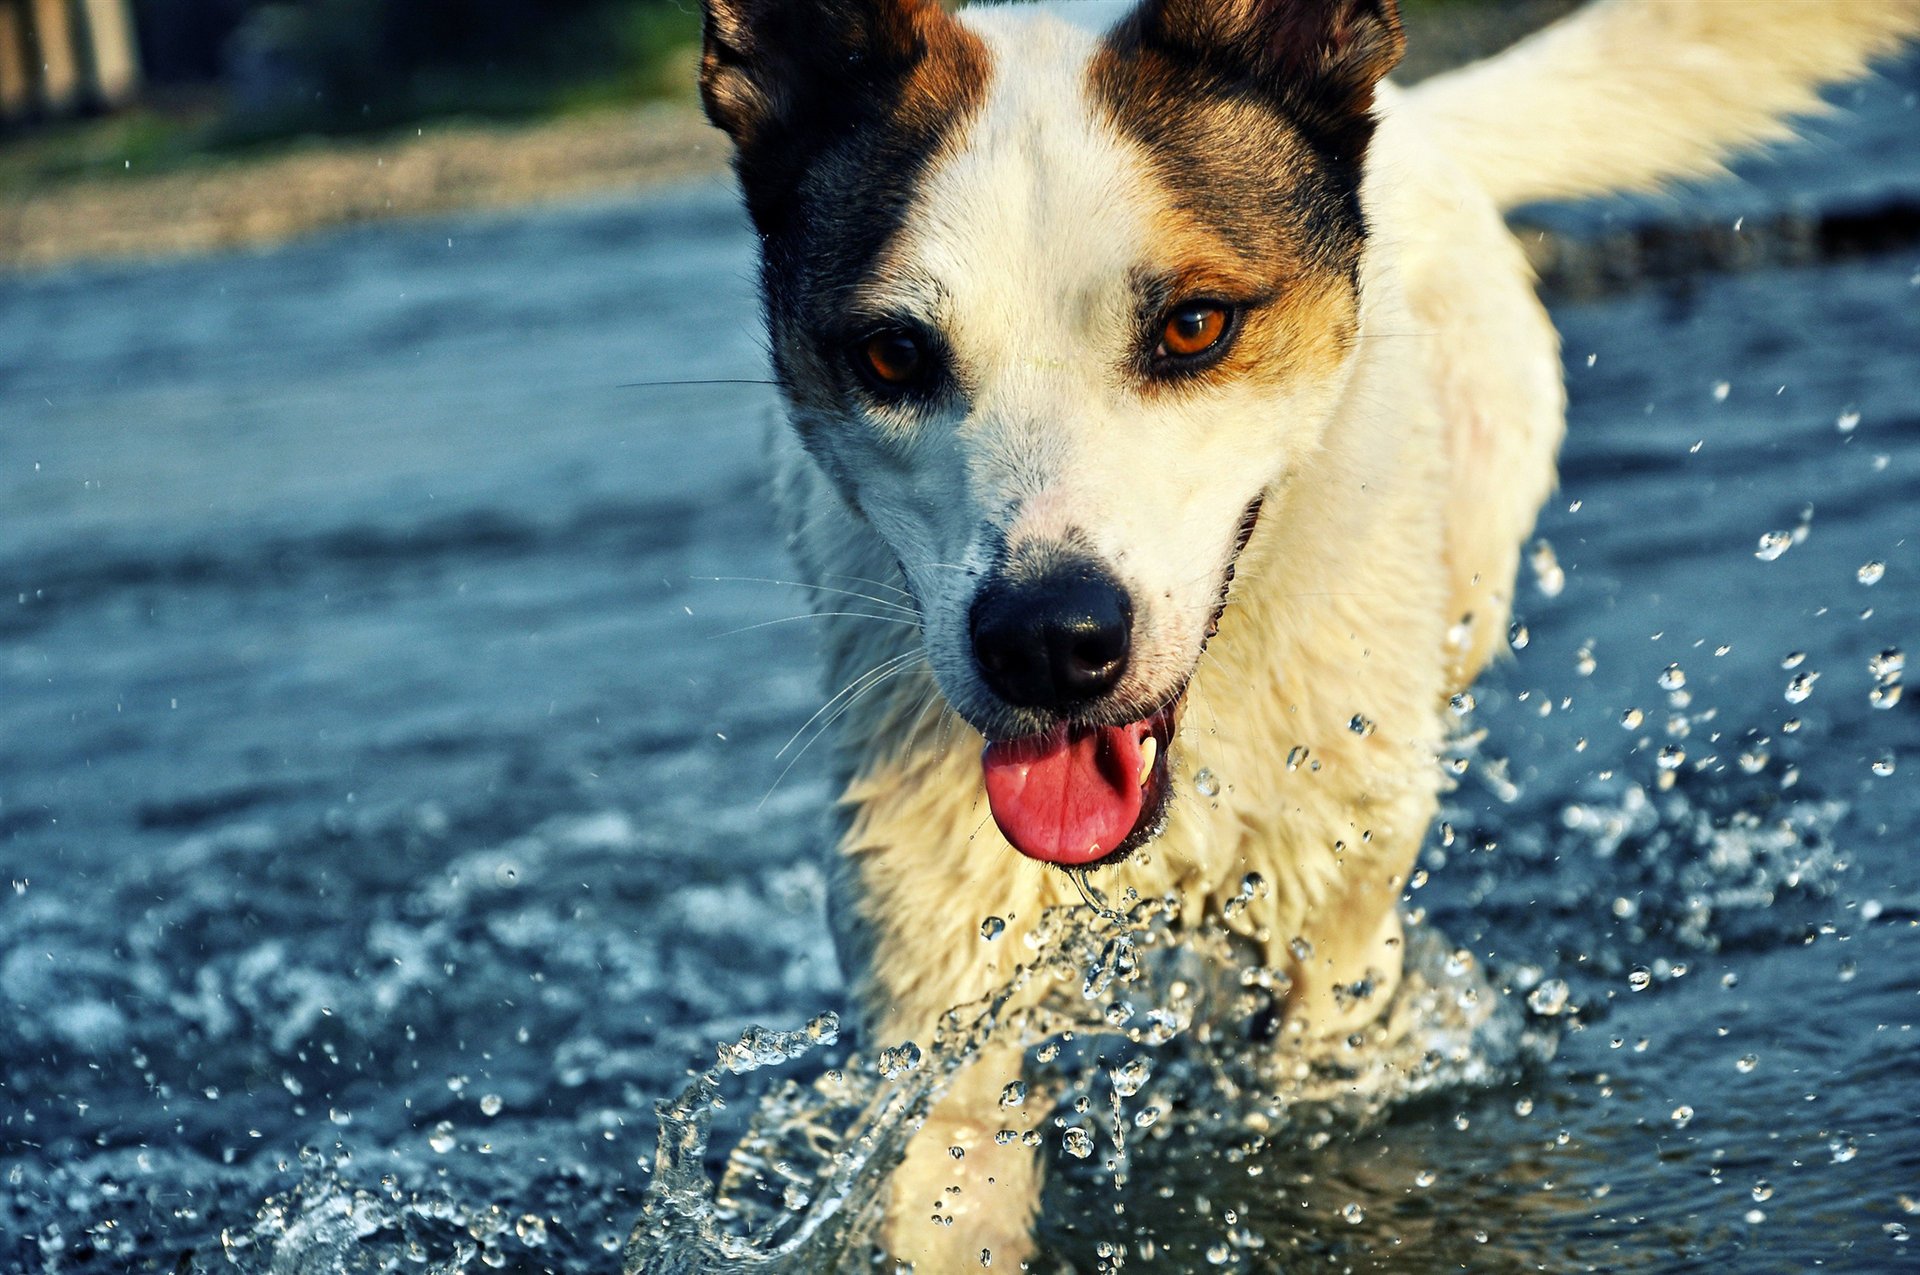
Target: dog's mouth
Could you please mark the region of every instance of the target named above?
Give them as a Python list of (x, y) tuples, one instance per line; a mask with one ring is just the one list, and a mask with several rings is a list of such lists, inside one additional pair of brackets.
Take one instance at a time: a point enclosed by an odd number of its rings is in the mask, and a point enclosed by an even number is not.
[[(1119, 726), (1061, 721), (1045, 732), (987, 743), (982, 758), (984, 786), (994, 820), (1010, 844), (1027, 857), (1064, 868), (1087, 867), (1112, 862), (1153, 839), (1163, 828), (1171, 794), (1169, 755), (1186, 689), (1185, 683), (1162, 707), (1142, 718)], [(1200, 648), (1217, 633), (1240, 552), (1250, 539), (1262, 503), (1256, 499), (1244, 514)]]

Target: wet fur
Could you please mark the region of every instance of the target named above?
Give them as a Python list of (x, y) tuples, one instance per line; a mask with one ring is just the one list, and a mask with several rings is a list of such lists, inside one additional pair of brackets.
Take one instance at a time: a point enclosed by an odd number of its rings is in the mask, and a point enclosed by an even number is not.
[[(1435, 809), (1444, 703), (1501, 647), (1519, 551), (1551, 486), (1565, 410), (1556, 337), (1501, 210), (1525, 197), (1593, 193), (1709, 171), (1727, 148), (1781, 135), (1780, 114), (1810, 108), (1818, 83), (1854, 73), (1920, 25), (1920, 1), (1607, 0), (1500, 57), (1404, 93), (1374, 83), (1397, 56), (1398, 26), (1386, 0), (1153, 0), (1103, 40), (1030, 10), (991, 7), (949, 18), (914, 0), (712, 0), (704, 87), (713, 117), (735, 137), (748, 204), (763, 235), (767, 320), (794, 427), (776, 444), (778, 492), (792, 550), (807, 578), (834, 589), (888, 581), (918, 603), (922, 628), (828, 619), (828, 684), (836, 689), (899, 657), (900, 671), (855, 693), (841, 725), (832, 904), (843, 956), (874, 1045), (929, 1037), (941, 1014), (1004, 981), (1042, 910), (1077, 897), (1064, 875), (1014, 854), (997, 833), (980, 790), (980, 735), (1034, 727), (985, 693), (966, 650), (965, 607), (980, 576), (1011, 553), (1066, 543), (1111, 563), (1140, 601), (1135, 657), (1112, 711), (1118, 721), (1187, 686), (1172, 762), (1177, 797), (1162, 835), (1106, 883), (1180, 895), (1186, 915), (1237, 928), (1294, 977), (1291, 1013), (1315, 1035), (1343, 1031), (1368, 1014), (1332, 994), (1363, 974), (1390, 988), (1399, 971), (1397, 900)], [(887, 1243), (926, 1271), (976, 1267), (982, 1247), (1007, 1264), (1023, 1252), (1039, 1179), (1031, 1152), (990, 1142), (1007, 1117), (992, 1100), (1020, 1062), (1005, 1054), (973, 1064), (938, 1109), (897, 1177)], [(1130, 336), (1160, 299), (1199, 291), (1262, 299), (1229, 360), (1193, 385), (1143, 378)], [(866, 323), (903, 313), (939, 335), (956, 375), (936, 399), (902, 411), (864, 401), (841, 352)], [(1245, 507), (1265, 501), (1205, 658), (1199, 655)], [(1228, 922), (1218, 910), (1253, 870), (1273, 888)], [(1190, 781), (1205, 766), (1224, 784), (1210, 801)], [(1009, 923), (997, 942), (980, 937), (985, 916)], [(1287, 954), (1295, 935), (1313, 944), (1305, 964)], [(954, 1224), (928, 1222), (938, 1200)]]

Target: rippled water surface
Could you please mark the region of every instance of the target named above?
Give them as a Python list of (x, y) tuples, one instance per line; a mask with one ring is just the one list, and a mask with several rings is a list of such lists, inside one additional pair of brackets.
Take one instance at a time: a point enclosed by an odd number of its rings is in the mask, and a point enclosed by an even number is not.
[[(845, 1003), (819, 914), (816, 757), (778, 753), (818, 704), (807, 623), (785, 576), (759, 490), (759, 443), (773, 411), (763, 384), (628, 388), (655, 379), (760, 378), (747, 235), (725, 194), (366, 230), (251, 256), (0, 281), (0, 1268), (59, 1271), (616, 1270), (654, 1171), (654, 1108), (751, 1024), (791, 1030)], [(1133, 1137), (1122, 1183), (1101, 1123), (1085, 1160), (1053, 1146), (1045, 1244), (1054, 1265), (1390, 1270), (1896, 1270), (1920, 1251), (1920, 854), (1920, 720), (1891, 670), (1920, 639), (1920, 259), (1909, 253), (1559, 307), (1574, 407), (1563, 484), (1540, 528), (1558, 565), (1520, 590), (1526, 644), (1480, 688), (1468, 727), (1484, 731), (1408, 905), (1425, 911), (1440, 966), (1469, 959), (1507, 1014), (1558, 1046), (1355, 1127), (1156, 1126)], [(714, 1155), (739, 1136), (759, 1092), (888, 1043), (841, 1039), (791, 1066), (724, 1076)]]

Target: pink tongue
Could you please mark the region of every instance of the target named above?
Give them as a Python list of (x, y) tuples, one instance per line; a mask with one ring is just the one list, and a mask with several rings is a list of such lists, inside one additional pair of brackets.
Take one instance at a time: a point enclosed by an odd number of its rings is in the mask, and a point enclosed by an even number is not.
[(1013, 847), (1031, 858), (1063, 866), (1083, 865), (1110, 855), (1133, 830), (1146, 797), (1140, 779), (1142, 743), (1152, 728), (1143, 720), (1120, 727), (1056, 727), (1049, 733), (987, 744), (982, 759), (985, 788), (996, 823)]

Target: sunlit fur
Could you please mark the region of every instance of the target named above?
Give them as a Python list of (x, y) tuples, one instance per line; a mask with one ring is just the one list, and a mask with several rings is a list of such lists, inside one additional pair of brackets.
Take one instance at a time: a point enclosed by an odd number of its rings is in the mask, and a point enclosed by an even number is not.
[[(1173, 757), (1176, 800), (1163, 836), (1105, 878), (1107, 888), (1178, 893), (1188, 915), (1237, 928), (1295, 976), (1290, 1011), (1310, 1035), (1341, 1031), (1376, 1008), (1399, 974), (1397, 900), (1435, 809), (1444, 700), (1474, 677), (1504, 637), (1518, 553), (1549, 490), (1565, 412), (1556, 337), (1500, 208), (1535, 193), (1583, 193), (1708, 169), (1726, 146), (1775, 135), (1774, 113), (1807, 105), (1812, 84), (1852, 72), (1920, 20), (1911, 0), (1733, 5), (1714, 0), (1619, 0), (1492, 63), (1406, 95), (1383, 88), (1361, 193), (1369, 233), (1352, 288), (1314, 272), (1248, 332), (1244, 363), (1191, 386), (1145, 385), (1118, 372), (1140, 324), (1131, 287), (1142, 271), (1197, 275), (1239, 268), (1155, 179), (1150, 161), (1088, 93), (1095, 38), (1042, 15), (996, 7), (963, 14), (988, 51), (992, 77), (977, 111), (926, 168), (887, 251), (846, 307), (860, 313), (913, 317), (949, 342), (967, 384), (933, 411), (838, 407), (823, 384), (793, 386), (797, 432), (777, 445), (780, 493), (795, 557), (818, 583), (901, 578), (921, 604), (924, 629), (834, 620), (826, 650), (833, 687), (924, 643), (925, 660), (856, 699), (841, 728), (844, 789), (834, 875), (834, 919), (872, 1043), (929, 1038), (941, 1013), (994, 987), (1027, 951), (1021, 935), (1047, 906), (1076, 898), (1065, 876), (1013, 853), (994, 828), (981, 793), (978, 724), (1019, 725), (981, 686), (966, 647), (966, 607), (997, 546), (1077, 537), (1114, 568), (1141, 610), (1123, 696), (1141, 709), (1188, 685)], [(991, 1132), (1015, 1122), (992, 1101), (1019, 1061), (1000, 1054), (963, 1073), (897, 1175), (887, 1243), (924, 1270), (974, 1269), (983, 1247), (1009, 1268), (1024, 1250), (1038, 1176), (1030, 1151), (992, 1145)], [(1243, 509), (1262, 493), (1266, 503), (1212, 645), (1199, 652)], [(1331, 986), (1368, 974), (1383, 991), (1369, 1006), (1341, 1007)], [(1229, 920), (1219, 910), (1251, 870), (1273, 889)], [(1190, 777), (1203, 766), (1223, 785), (1211, 800), (1195, 794)], [(980, 937), (985, 916), (1009, 923), (997, 942)], [(1299, 935), (1315, 955), (1298, 964), (1286, 948)], [(943, 1197), (953, 1225), (927, 1221)]]

